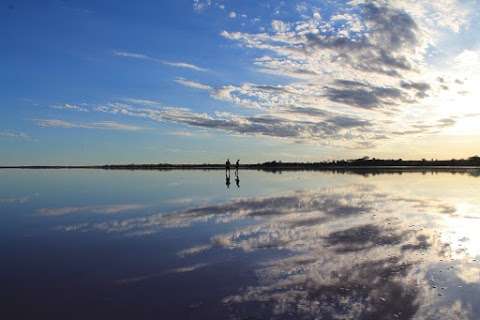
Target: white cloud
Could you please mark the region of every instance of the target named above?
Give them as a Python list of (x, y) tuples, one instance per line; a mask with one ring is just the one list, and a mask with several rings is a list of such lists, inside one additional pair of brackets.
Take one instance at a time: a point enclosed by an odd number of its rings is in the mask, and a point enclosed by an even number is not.
[(480, 52), (472, 50), (468, 49), (464, 50), (454, 58), (455, 66), (455, 67), (462, 68), (469, 68), (474, 67), (478, 68), (480, 65)]
[(236, 12), (232, 11), (231, 11), (228, 16), (229, 16), (229, 18), (233, 19), (237, 17), (237, 16)]
[(283, 33), (289, 31), (289, 25), (283, 22), (284, 21), (277, 20), (273, 20), (271, 24), (273, 29), (275, 32), (279, 32)]

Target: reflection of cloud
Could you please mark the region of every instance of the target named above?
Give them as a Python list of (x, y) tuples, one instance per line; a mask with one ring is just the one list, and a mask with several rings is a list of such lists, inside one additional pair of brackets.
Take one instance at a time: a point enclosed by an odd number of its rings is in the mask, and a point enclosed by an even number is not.
[(205, 263), (200, 263), (198, 264), (193, 265), (186, 267), (182, 267), (176, 268), (160, 273), (156, 273), (143, 275), (132, 277), (122, 279), (115, 281), (117, 284), (122, 285), (126, 285), (140, 282), (152, 279), (153, 278), (164, 276), (164, 275), (172, 273), (183, 273), (192, 272), (205, 267), (209, 265)]
[(54, 208), (42, 208), (38, 210), (41, 215), (46, 216), (59, 216), (72, 214), (79, 213), (84, 213), (107, 214), (113, 214), (136, 210), (144, 209), (146, 205), (130, 204), (122, 204), (120, 205), (111, 205), (89, 206), (68, 207)]
[(210, 245), (201, 245), (193, 247), (181, 251), (177, 254), (181, 257), (185, 257), (191, 255), (195, 255), (208, 250), (212, 248), (212, 246)]
[[(126, 233), (139, 232), (154, 232), (164, 228), (172, 228), (187, 227), (193, 224), (213, 220), (219, 223), (228, 223), (239, 219), (273, 217), (292, 224), (310, 223), (316, 219), (331, 216), (347, 216), (369, 212), (369, 205), (371, 201), (355, 198), (350, 195), (322, 192), (316, 193), (304, 191), (294, 193), (276, 197), (254, 198), (239, 199), (225, 204), (198, 207), (181, 212), (177, 212), (170, 214), (158, 214), (145, 217), (100, 223), (91, 225), (91, 229), (107, 230), (111, 232), (122, 232)], [(318, 211), (320, 207), (323, 211)]]
[(466, 305), (459, 300), (455, 300), (452, 304), (447, 305), (437, 308), (433, 309), (427, 313), (422, 317), (425, 319), (429, 319), (433, 320), (438, 319), (445, 319), (465, 320), (476, 319), (472, 315), (472, 310), (471, 306)]
[[(241, 222), (233, 231), (214, 235), (209, 243), (199, 244), (181, 251), (177, 254), (187, 262), (193, 255), (211, 250), (241, 250), (245, 253), (275, 252), (276, 255), (255, 266), (256, 283), (224, 298), (223, 302), (240, 317), (245, 316), (243, 304), (261, 304), (268, 313), (264, 318), (281, 318), (293, 315), (297, 318), (352, 319), (433, 319), (445, 320), (476, 313), (471, 310), (475, 298), (464, 298), (460, 303), (451, 296), (459, 297), (456, 287), (444, 289), (433, 287), (442, 285), (442, 278), (436, 275), (445, 267), (443, 259), (447, 260), (454, 255), (435, 230), (445, 218), (453, 219), (462, 214), (454, 203), (429, 197), (412, 196), (407, 193), (382, 191), (370, 185), (354, 185), (349, 187), (291, 192), (277, 196), (237, 199), (226, 203), (202, 206), (171, 213), (155, 214), (139, 218), (121, 219), (98, 223), (88, 223), (62, 228), (66, 231), (85, 231), (96, 230), (126, 234), (150, 234), (166, 228), (183, 228), (206, 222), (221, 224)], [(458, 261), (453, 272), (456, 285), (478, 283), (474, 268)], [(207, 265), (198, 263), (173, 269), (167, 272), (190, 272)]]
[(185, 267), (176, 268), (169, 271), (167, 272), (176, 273), (181, 273), (192, 272), (196, 270), (204, 267), (208, 265), (209, 264), (204, 263), (200, 263), (191, 266)]
[(361, 251), (380, 245), (394, 245), (398, 244), (402, 241), (403, 235), (394, 233), (393, 232), (387, 233), (385, 229), (382, 229), (375, 225), (369, 224), (335, 232), (331, 232), (325, 240), (327, 246), (333, 246), (337, 252), (344, 252)]
[(0, 198), (0, 204), (23, 204), (28, 202), (31, 201), (32, 197), (30, 196), (26, 196), (22, 197), (18, 197), (4, 198)]
[[(480, 266), (478, 263), (474, 262), (467, 262), (469, 263), (464, 263), (464, 264), (464, 268), (461, 268), (457, 274), (458, 277), (465, 283), (471, 284), (480, 283)], [(469, 267), (465, 268), (467, 266)]]

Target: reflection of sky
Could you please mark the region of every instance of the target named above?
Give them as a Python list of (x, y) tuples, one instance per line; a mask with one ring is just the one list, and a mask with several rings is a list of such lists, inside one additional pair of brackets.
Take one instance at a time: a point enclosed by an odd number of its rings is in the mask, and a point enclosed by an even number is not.
[[(189, 174), (196, 179), (185, 180), (175, 201), (161, 194), (172, 187), (169, 174), (142, 178), (151, 183), (155, 180), (164, 189), (144, 194), (145, 190), (135, 191), (135, 185), (123, 185), (121, 195), (130, 194), (129, 201), (121, 197), (109, 204), (87, 203), (77, 207), (63, 198), (62, 202), (52, 206), (53, 190), (47, 188), (30, 218), (49, 222), (47, 233), (68, 239), (74, 237), (95, 237), (99, 243), (132, 241), (146, 250), (151, 245), (161, 245), (164, 249), (158, 258), (146, 257), (141, 261), (130, 261), (131, 266), (122, 271), (115, 282), (123, 291), (149, 285), (160, 292), (169, 277), (179, 274), (190, 279), (199, 279), (219, 270), (218, 287), (237, 276), (239, 259), (245, 261), (243, 272), (253, 272), (256, 280), (248, 283), (237, 282), (215, 299), (209, 296), (214, 289), (203, 288), (205, 300), (223, 307), (222, 311), (241, 317), (257, 312), (267, 318), (382, 319), (476, 319), (480, 313), (476, 298), (480, 292), (480, 239), (477, 232), (480, 221), (480, 203), (475, 192), (480, 181), (473, 176), (444, 173), (432, 175), (416, 174), (365, 176), (291, 172), (278, 175), (263, 173), (241, 173), (242, 181), (251, 188), (225, 191), (221, 174), (215, 182), (213, 173), (193, 173), (178, 173), (183, 178)], [(128, 174), (133, 181), (139, 177), (127, 172), (105, 176), (97, 182), (106, 184)], [(71, 179), (73, 185), (79, 183), (78, 179), (88, 177), (88, 173)], [(202, 315), (209, 304), (204, 301), (198, 312)], [(157, 267), (148, 259), (165, 259)], [(192, 185), (203, 185), (197, 192), (192, 192)], [(140, 264), (147, 264), (150, 268), (139, 268)]]

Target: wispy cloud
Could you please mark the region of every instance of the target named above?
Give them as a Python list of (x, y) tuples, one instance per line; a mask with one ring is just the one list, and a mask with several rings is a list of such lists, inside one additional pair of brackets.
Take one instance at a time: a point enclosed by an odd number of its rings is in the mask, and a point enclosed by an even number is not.
[(131, 104), (137, 105), (153, 107), (162, 105), (162, 103), (158, 101), (147, 99), (129, 98), (125, 98), (121, 100), (123, 101)]
[(59, 105), (54, 105), (50, 108), (62, 110), (67, 110), (85, 112), (86, 112), (90, 111), (86, 108), (82, 106), (74, 104), (70, 104), (66, 103), (67, 104)]
[(205, 72), (209, 70), (208, 69), (200, 67), (190, 63), (184, 62), (172, 61), (168, 61), (152, 57), (145, 54), (122, 51), (113, 51), (113, 55), (121, 57), (150, 61), (162, 64), (168, 66), (179, 68), (183, 68), (201, 72)]
[(179, 84), (183, 85), (183, 86), (195, 89), (203, 90), (207, 90), (208, 91), (212, 90), (212, 87), (208, 85), (194, 81), (186, 79), (180, 77), (174, 80), (174, 81)]
[[(247, 135), (259, 135), (280, 138), (300, 140), (306, 142), (322, 143), (327, 139), (341, 143), (357, 145), (358, 141), (363, 141), (362, 135), (372, 134), (364, 131), (371, 123), (367, 120), (358, 119), (352, 116), (326, 112), (315, 115), (315, 121), (304, 119), (291, 119), (288, 111), (278, 115), (267, 114), (252, 116), (239, 115), (223, 112), (217, 112), (213, 114), (199, 113), (186, 108), (166, 107), (160, 109), (144, 108), (115, 103), (111, 103), (95, 108), (100, 112), (150, 119), (159, 122), (168, 121), (199, 128), (221, 130), (234, 134)], [(304, 111), (299, 108), (298, 112)]]
[(85, 123), (78, 123), (72, 122), (56, 119), (34, 119), (38, 126), (45, 128), (58, 128), (71, 129), (75, 128), (88, 129), (113, 130), (126, 131), (136, 131), (145, 130), (148, 128), (128, 124), (120, 123), (113, 121), (105, 121)]
[(4, 131), (0, 131), (0, 138), (5, 138), (18, 139), (29, 140), (32, 138), (27, 134), (22, 132)]
[(191, 69), (197, 71), (205, 72), (209, 70), (189, 63), (181, 62), (176, 62), (164, 61), (160, 61), (165, 65), (166, 65), (174, 67)]
[(137, 59), (148, 60), (156, 60), (144, 54), (136, 53), (121, 51), (114, 51), (113, 53), (115, 56), (131, 58)]
[[(350, 115), (345, 112), (335, 112), (312, 107), (299, 107), (288, 104), (272, 105), (271, 110), (262, 105), (257, 109), (265, 111), (260, 114), (249, 115), (224, 112), (202, 113), (187, 108), (159, 106), (150, 107), (150, 102), (137, 99), (136, 103), (114, 102), (99, 105), (91, 109), (98, 112), (148, 119), (158, 122), (171, 122), (208, 130), (222, 130), (228, 133), (237, 135), (260, 136), (288, 139), (298, 142), (340, 146), (348, 149), (357, 148), (370, 148), (388, 139), (409, 135), (421, 135), (437, 133), (456, 124), (456, 118), (441, 118), (418, 121), (410, 120), (397, 127), (387, 116), (382, 121), (365, 118), (360, 115)], [(397, 89), (366, 85), (361, 82), (345, 81), (337, 81), (334, 87), (328, 89), (332, 99), (341, 100), (350, 99), (350, 103), (357, 108), (375, 111), (381, 104), (387, 102), (392, 107), (399, 105), (404, 101), (415, 99), (419, 92), (423, 93), (430, 87), (412, 82), (408, 84), (409, 89)], [(107, 129), (115, 126), (110, 122), (108, 126), (104, 123), (87, 124), (66, 122), (62, 120), (51, 119), (38, 121), (40, 126), (95, 128)], [(292, 86), (263, 86), (250, 85), (241, 87), (245, 97), (249, 91), (254, 92), (260, 91), (274, 95), (288, 94), (298, 89)], [(193, 135), (187, 130), (175, 130), (170, 135), (189, 136)], [(189, 80), (181, 79), (187, 81), (187, 86), (198, 87), (198, 83), (191, 84)], [(208, 86), (212, 95), (218, 94), (217, 90)], [(208, 89), (199, 84), (202, 89)], [(262, 103), (258, 98), (257, 103)], [(243, 102), (233, 101), (240, 104)]]

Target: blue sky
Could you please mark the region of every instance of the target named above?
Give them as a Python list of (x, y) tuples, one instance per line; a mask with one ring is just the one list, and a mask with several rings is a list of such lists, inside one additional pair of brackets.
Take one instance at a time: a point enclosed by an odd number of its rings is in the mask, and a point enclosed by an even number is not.
[(1, 50), (0, 97), (0, 164), (81, 164), (147, 162), (223, 162), (226, 157), (252, 162), (275, 159), (292, 160), (334, 159), (367, 155), (382, 157), (460, 157), (474, 155), (480, 133), (475, 123), (480, 119), (475, 88), (480, 82), (480, 65), (477, 2), (444, 0), (433, 3), (426, 1), (257, 1), (211, 0), (141, 1), (133, 2), (56, 0), (52, 1), (2, 1), (0, 9)]

